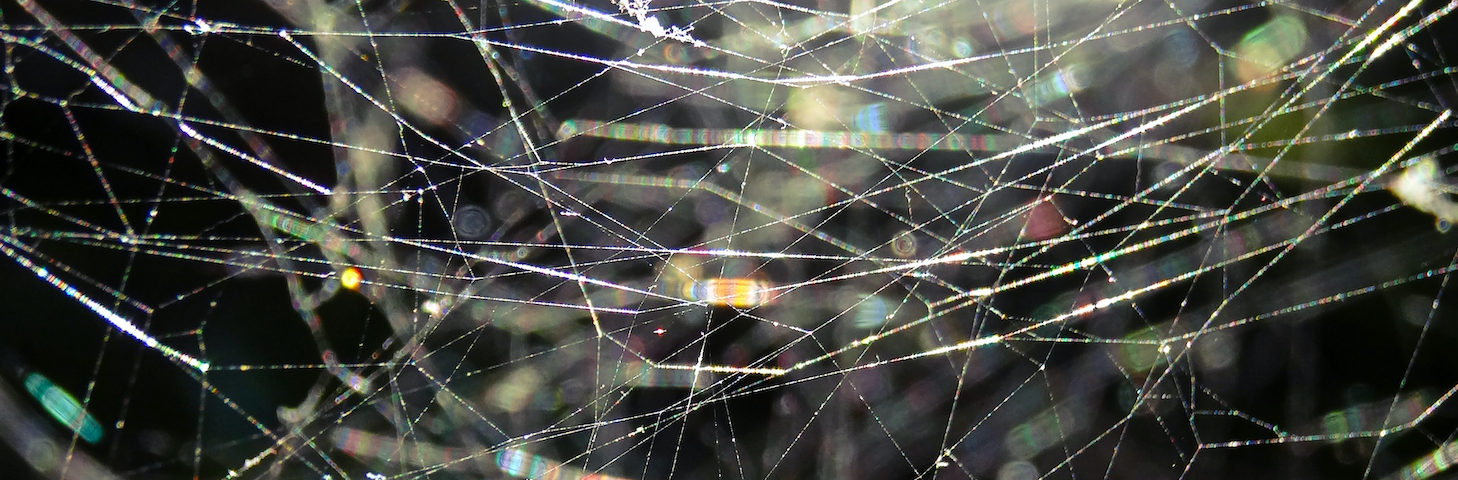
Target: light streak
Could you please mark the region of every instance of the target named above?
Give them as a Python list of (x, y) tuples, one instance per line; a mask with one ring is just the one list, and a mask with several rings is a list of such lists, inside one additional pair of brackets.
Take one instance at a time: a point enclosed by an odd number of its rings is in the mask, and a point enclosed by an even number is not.
[(946, 134), (931, 132), (905, 133), (885, 133), (869, 131), (833, 131), (770, 129), (729, 129), (675, 128), (660, 124), (640, 124), (579, 119), (564, 121), (558, 131), (558, 137), (584, 136), (675, 145), (708, 145), (719, 146), (734, 145), (785, 148), (833, 149), (915, 150), (922, 151), (972, 151), (976, 152), (997, 151), (1002, 147), (1020, 144), (1022, 140), (1012, 135)]
[(97, 302), (48, 271), (45, 267), (38, 265), (21, 254), (14, 248), (4, 245), (4, 242), (23, 250), (29, 250), (16, 239), (7, 235), (0, 235), (0, 252), (4, 254), (40, 278), (105, 319), (113, 326), (144, 345), (157, 351), (168, 357), (183, 363), (201, 372), (207, 372), (210, 366), (208, 362), (199, 360), (162, 343), (120, 315)]
[(767, 304), (769, 299), (768, 290), (764, 282), (752, 279), (712, 278), (685, 284), (683, 296), (715, 306), (725, 306), (739, 308), (750, 308)]

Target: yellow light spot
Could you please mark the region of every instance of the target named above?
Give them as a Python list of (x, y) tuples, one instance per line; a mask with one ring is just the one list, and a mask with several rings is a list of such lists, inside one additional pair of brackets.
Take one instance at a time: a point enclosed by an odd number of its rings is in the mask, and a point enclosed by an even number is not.
[(362, 281), (362, 275), (359, 270), (353, 267), (349, 267), (340, 273), (340, 285), (347, 289), (355, 290), (359, 287)]

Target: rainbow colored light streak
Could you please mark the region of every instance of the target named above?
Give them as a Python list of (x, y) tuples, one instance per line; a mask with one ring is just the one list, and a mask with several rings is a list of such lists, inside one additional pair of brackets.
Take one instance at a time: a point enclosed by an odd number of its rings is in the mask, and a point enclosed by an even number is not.
[[(399, 439), (350, 428), (338, 428), (331, 435), (335, 446), (350, 455), (363, 460), (373, 459), (422, 466), (431, 466), (461, 469), (480, 469), (474, 460), (483, 459), (487, 452), (457, 447), (445, 447), (423, 442), (403, 442)], [(508, 476), (536, 480), (624, 480), (619, 477), (591, 473), (517, 448), (505, 448), (496, 452), (493, 459), (495, 466)]]
[(618, 477), (584, 472), (538, 455), (514, 448), (508, 448), (500, 451), (496, 454), (495, 460), (498, 467), (509, 476), (534, 480), (623, 480)]
[(360, 256), (364, 251), (356, 244), (347, 244), (345, 240), (337, 231), (338, 227), (311, 219), (299, 216), (290, 212), (282, 212), (269, 208), (259, 214), (264, 224), (301, 240), (318, 244), (321, 248), (349, 256)]
[(392, 437), (384, 436), (349, 428), (339, 428), (330, 433), (335, 446), (347, 454), (362, 460), (378, 460), (420, 466), (436, 465), (441, 466), (454, 465), (458, 468), (474, 467), (473, 463), (466, 462), (476, 455), (464, 448), (441, 447), (433, 444), (410, 442), (406, 444)]
[(686, 284), (682, 293), (686, 297), (695, 301), (700, 301), (715, 306), (725, 306), (739, 308), (752, 308), (766, 304), (770, 300), (767, 285), (763, 282), (752, 279), (730, 278), (712, 278)]
[(1378, 431), (1392, 425), (1404, 425), (1422, 417), (1425, 410), (1434, 403), (1432, 398), (1419, 392), (1399, 401), (1381, 400), (1330, 412), (1322, 418), (1322, 424), (1326, 433), (1335, 437), (1366, 431)]
[(1401, 470), (1390, 475), (1385, 478), (1395, 480), (1419, 480), (1431, 478), (1446, 470), (1458, 462), (1458, 443), (1452, 442), (1447, 442), (1433, 452), (1414, 462)]
[(558, 131), (558, 137), (563, 139), (577, 135), (675, 145), (747, 145), (782, 148), (901, 150), (936, 151), (997, 151), (1001, 148), (1024, 143), (1011, 136), (926, 133), (880, 133), (861, 131), (826, 131), (804, 130), (675, 128), (660, 124), (640, 124), (577, 119), (564, 121)]
[(44, 267), (23, 256), (15, 249), (5, 245), (7, 243), (22, 249), (26, 248), (12, 237), (0, 234), (0, 252), (13, 260), (59, 290), (107, 320), (110, 324), (148, 347), (158, 351), (164, 355), (202, 372), (208, 371), (211, 365), (207, 362), (199, 360), (162, 343), (126, 319), (82, 293), (64, 281), (52, 274)]

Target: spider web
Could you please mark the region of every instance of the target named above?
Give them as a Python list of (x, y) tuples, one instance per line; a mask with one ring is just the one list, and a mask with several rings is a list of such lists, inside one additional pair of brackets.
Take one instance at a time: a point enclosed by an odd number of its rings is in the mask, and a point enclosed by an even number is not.
[(285, 0), (171, 2), (11, 0), (0, 3), (5, 95), (0, 96), (3, 303), (0, 332), (2, 462), (45, 478), (502, 478), (619, 480), (821, 478), (1434, 478), (1458, 460), (1454, 312), (1444, 293), (1458, 259), (1452, 184), (1453, 2), (1234, 2), (1185, 0), (788, 2)]

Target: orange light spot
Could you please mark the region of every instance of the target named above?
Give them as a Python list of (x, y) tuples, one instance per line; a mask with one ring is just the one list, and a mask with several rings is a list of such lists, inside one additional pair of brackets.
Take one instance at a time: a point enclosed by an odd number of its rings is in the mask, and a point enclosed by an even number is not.
[(340, 273), (340, 285), (347, 289), (355, 290), (359, 287), (362, 281), (362, 274), (357, 268), (349, 267)]
[(740, 308), (750, 308), (764, 305), (768, 300), (767, 285), (760, 281), (749, 279), (736, 279), (716, 278), (699, 281), (688, 285), (685, 292), (691, 299), (704, 302), (716, 306), (726, 306)]

